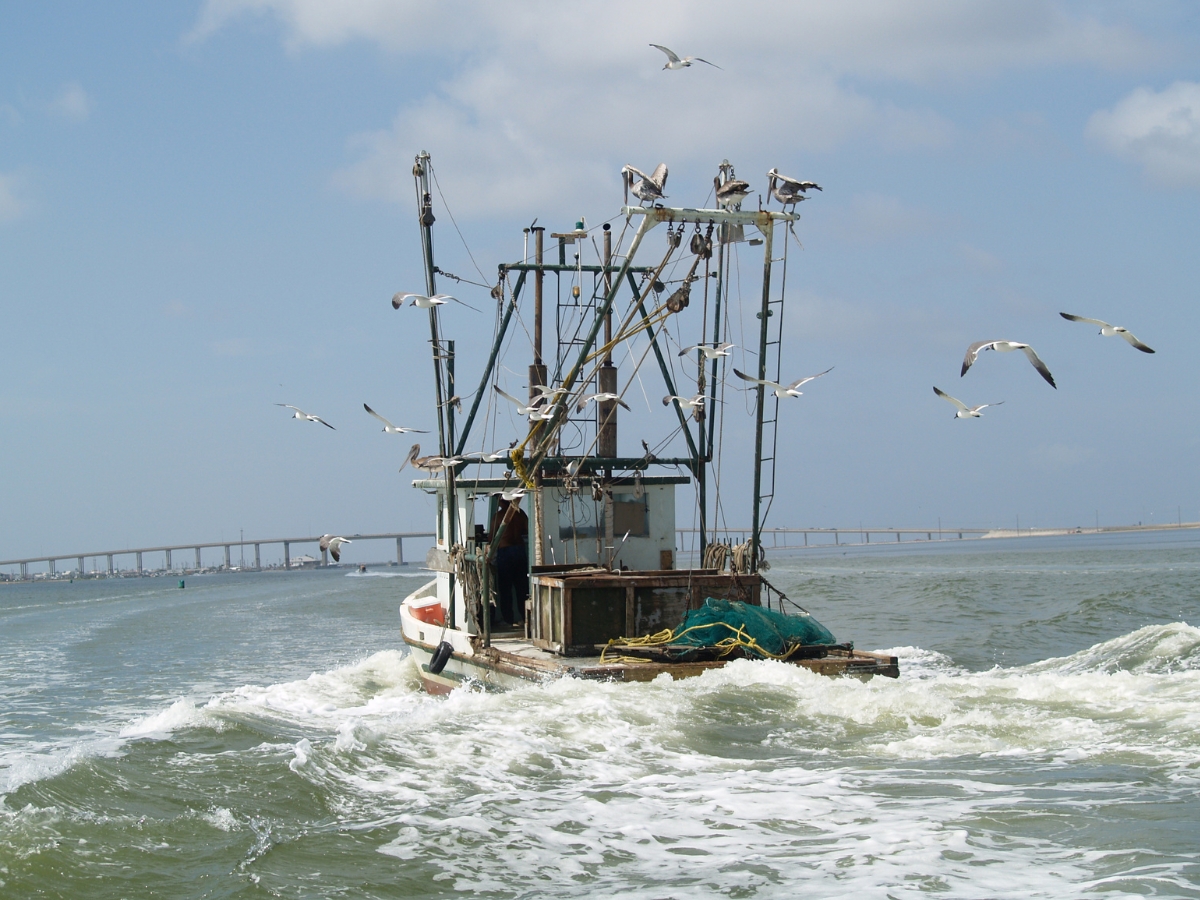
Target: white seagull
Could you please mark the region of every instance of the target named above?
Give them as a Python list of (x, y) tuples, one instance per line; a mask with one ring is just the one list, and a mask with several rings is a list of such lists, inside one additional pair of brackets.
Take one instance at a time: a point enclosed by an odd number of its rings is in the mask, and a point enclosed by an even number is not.
[(1140, 341), (1124, 327), (1112, 325), (1101, 320), (1083, 317), (1060, 312), (1060, 316), (1070, 321), (1081, 322), (1101, 326), (1100, 334), (1104, 336), (1118, 335), (1138, 350), (1147, 353), (1154, 353), (1155, 351)]
[(954, 418), (982, 417), (979, 411), (990, 406), (1002, 405), (1003, 401), (991, 404), (983, 404), (972, 407), (968, 407), (963, 403), (957, 399), (934, 386), (933, 389), (936, 394), (956, 406), (959, 410), (955, 414)]
[(461, 302), (451, 295), (437, 294), (430, 297), (421, 294), (402, 292), (398, 292), (393, 297), (391, 302), (394, 308), (398, 309), (411, 298), (413, 307), (427, 309), (442, 305), (451, 300)]
[[(659, 163), (652, 174), (648, 176), (635, 167), (630, 165), (624, 166), (621, 171), (625, 190), (626, 204), (628, 203), (628, 195), (631, 191), (639, 200), (652, 203), (667, 196), (663, 193), (668, 175), (668, 170), (665, 163)], [(639, 179), (635, 183), (634, 176)]]
[(525, 495), (526, 491), (525, 487), (516, 487), (512, 488), (506, 488), (500, 491), (492, 492), (492, 496), (498, 496), (502, 499), (509, 502), (519, 499)]
[(702, 409), (707, 399), (703, 394), (698, 394), (691, 397), (684, 397), (676, 395), (668, 395), (663, 398), (663, 405), (666, 406), (670, 404), (672, 400), (678, 401), (681, 407), (688, 411), (694, 412), (698, 409)]
[(664, 70), (676, 70), (689, 67), (695, 62), (701, 62), (720, 69), (721, 67), (701, 58), (690, 56), (681, 58), (671, 50), (664, 46), (651, 43), (650, 46), (661, 51), (667, 56), (668, 60), (664, 66)]
[(609, 401), (614, 401), (624, 408), (631, 411), (631, 409), (628, 405), (618, 394), (611, 392), (600, 392), (581, 397), (579, 400), (576, 407), (577, 412), (581, 412), (589, 402), (594, 401), (600, 402)]
[(527, 405), (515, 397), (506, 393), (496, 385), (493, 385), (493, 389), (501, 396), (515, 404), (519, 415), (528, 416), (532, 419), (535, 414), (540, 415), (543, 408), (541, 405)]
[(831, 371), (833, 367), (815, 375), (802, 378), (786, 385), (780, 383), (754, 378), (734, 369), (734, 374), (745, 381), (763, 385), (771, 389), (777, 398), (798, 397), (804, 393), (797, 389), (806, 383), (824, 375)]
[(455, 466), (465, 461), (462, 457), (446, 457), (431, 455), (422, 457), (418, 455), (421, 449), (419, 444), (413, 444), (409, 454), (402, 464), (399, 471), (401, 471), (410, 463), (416, 468), (432, 472), (436, 472)]
[(736, 345), (732, 343), (723, 343), (714, 345), (709, 342), (695, 345), (684, 348), (679, 351), (679, 356), (683, 357), (692, 352), (697, 351), (702, 352), (706, 359), (712, 360), (722, 357), (727, 357), (730, 355), (728, 351)]
[(335, 562), (340, 561), (341, 546), (344, 544), (349, 544), (353, 542), (340, 536), (335, 536), (328, 534), (324, 534), (320, 539), (319, 546), (322, 551), (328, 551)]
[(1052, 375), (1044, 363), (1030, 345), (1024, 343), (1000, 340), (974, 342), (969, 346), (963, 361), (960, 377), (962, 377), (976, 360), (980, 352), (987, 350), (995, 350), (999, 352), (1009, 352), (1017, 350), (1022, 350), (1033, 366), (1050, 385), (1056, 389), (1056, 385)]
[(742, 202), (750, 193), (750, 187), (747, 182), (737, 179), (731, 179), (722, 184), (719, 177), (714, 177), (715, 195), (718, 206), (728, 210), (732, 207)]
[(318, 422), (332, 429), (336, 430), (333, 426), (318, 416), (309, 414), (294, 406), (288, 404), (276, 403), (275, 405), (286, 407), (295, 411), (292, 418), (300, 419), (307, 421)]
[(383, 432), (391, 434), (402, 434), (411, 432), (418, 433), (428, 433), (428, 431), (407, 427), (393, 425), (391, 422), (376, 412), (364, 402), (364, 409), (372, 416), (384, 423)]

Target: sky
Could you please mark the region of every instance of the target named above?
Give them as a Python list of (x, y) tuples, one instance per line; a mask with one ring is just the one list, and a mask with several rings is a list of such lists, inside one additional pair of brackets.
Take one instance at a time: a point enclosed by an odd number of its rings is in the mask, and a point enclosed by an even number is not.
[[(1200, 520), (1197, 311), (1200, 174), (1200, 12), (1192, 3), (918, 2), (409, 3), (375, 0), (211, 0), (207, 2), (6, 4), (0, 7), (0, 432), (0, 558), (79, 553), (143, 545), (430, 528), (430, 501), (397, 472), (412, 436), (384, 435), (363, 402), (399, 424), (434, 428), (426, 314), (389, 305), (393, 292), (424, 290), (411, 172), (416, 153), (429, 151), (437, 177), (435, 248), (441, 268), (485, 284), (523, 254), (522, 229), (535, 218), (552, 232), (609, 221), (621, 232), (621, 165), (669, 164), (668, 202), (703, 207), (722, 159), (764, 197), (768, 168), (818, 182), (788, 249), (782, 376), (834, 370), (780, 406), (777, 490), (769, 527), (1058, 527)], [(735, 528), (749, 524), (751, 405), (737, 383), (725, 385), (721, 521)], [(477, 383), (495, 319), (487, 288), (439, 282), (477, 310), (448, 306), (442, 328), (457, 342), (459, 379)], [(762, 249), (738, 245), (732, 289), (734, 365), (750, 368)], [(651, 363), (630, 382), (621, 452), (670, 436)], [(966, 345), (987, 338), (1030, 343), (1055, 374), (1055, 391), (1018, 354), (987, 353), (960, 379)], [(1157, 351), (1153, 356), (1058, 316), (1063, 311), (1122, 324)], [(509, 345), (500, 382), (520, 394), (530, 349), (523, 329)], [(975, 420), (956, 420), (934, 385), (971, 404), (1003, 402)], [(670, 72), (650, 41), (714, 62)], [(672, 347), (700, 338), (693, 308), (668, 326)], [(482, 440), (507, 443), (521, 423), (502, 407)], [(337, 430), (294, 420), (277, 403), (290, 403), (326, 418)], [(680, 491), (680, 526), (691, 525), (690, 499)]]

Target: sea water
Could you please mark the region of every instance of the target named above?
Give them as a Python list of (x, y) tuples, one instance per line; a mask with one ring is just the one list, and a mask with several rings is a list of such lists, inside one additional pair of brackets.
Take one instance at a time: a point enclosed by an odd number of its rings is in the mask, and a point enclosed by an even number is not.
[(698, 678), (623, 685), (566, 679), (498, 694), (463, 688), (442, 699), (426, 696), (399, 637), (397, 606), (427, 574), (394, 567), (374, 576), (338, 570), (189, 577), (184, 591), (166, 578), (0, 585), (0, 898), (301, 897), (689, 898), (700, 897), (1200, 897), (1200, 620), (1200, 531), (1172, 532), (819, 549), (772, 554), (769, 580), (845, 640), (900, 656), (900, 679), (831, 679), (779, 663), (738, 661)]

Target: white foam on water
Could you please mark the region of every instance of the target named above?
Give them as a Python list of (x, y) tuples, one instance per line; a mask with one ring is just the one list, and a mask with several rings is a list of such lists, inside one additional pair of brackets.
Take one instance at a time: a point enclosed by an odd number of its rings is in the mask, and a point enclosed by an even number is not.
[(150, 739), (159, 740), (167, 738), (176, 731), (200, 726), (207, 723), (208, 719), (202, 709), (198, 709), (192, 699), (182, 698), (175, 701), (165, 710), (140, 718), (121, 729), (119, 734), (122, 739)]

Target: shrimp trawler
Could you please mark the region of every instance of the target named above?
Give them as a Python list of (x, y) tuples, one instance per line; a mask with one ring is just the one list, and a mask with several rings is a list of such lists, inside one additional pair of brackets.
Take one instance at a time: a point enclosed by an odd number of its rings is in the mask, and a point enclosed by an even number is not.
[[(453, 298), (438, 296), (434, 254), (430, 156), (422, 152), (413, 167), (426, 285), (411, 305), (427, 309), (433, 360), (438, 445), (436, 454), (406, 460), (423, 473), (412, 485), (436, 498), (436, 542), (425, 562), (435, 577), (403, 600), (400, 628), (428, 692), (445, 693), (468, 681), (497, 689), (566, 676), (625, 681), (697, 675), (741, 657), (778, 659), (826, 675), (899, 676), (897, 658), (843, 644), (767, 581), (760, 533), (774, 493), (775, 410), (780, 394), (765, 389), (778, 376), (783, 293), (771, 284), (775, 229), (793, 227), (797, 197), (775, 196), (792, 204), (793, 212), (739, 209), (746, 195), (727, 161), (719, 168), (716, 209), (628, 206), (628, 195), (661, 199), (666, 166), (649, 176), (625, 167), (626, 202), (614, 224), (573, 229), (548, 235), (557, 245), (557, 261), (547, 261), (543, 227), (524, 229), (525, 253), (518, 263), (501, 264), (491, 295), (497, 306), (494, 338), (475, 391), (459, 397), (454, 341), (443, 337), (440, 307)], [(741, 375), (755, 400), (752, 523), (747, 542), (737, 545), (712, 540), (708, 517), (720, 499), (714, 448), (720, 447), (716, 408), (729, 354), (727, 269), (731, 245), (744, 241), (763, 250), (763, 283), (758, 319), (757, 380)], [(662, 402), (673, 429), (654, 446), (643, 440), (640, 455), (618, 452), (618, 412), (631, 385), (650, 382), (655, 367), (667, 396)], [(527, 402), (500, 387), (501, 357), (523, 302), (531, 319)], [(505, 450), (469, 452), (473, 425), (494, 420), (496, 405), (511, 403), (529, 427)], [(684, 555), (676, 544), (676, 489), (692, 484), (699, 545)], [(552, 315), (554, 348), (543, 355), (543, 329)], [(676, 334), (694, 345), (676, 353), (666, 345)], [(686, 445), (686, 455), (658, 456), (672, 445)], [(620, 386), (619, 365), (633, 366)], [(699, 567), (680, 567), (685, 557), (699, 562)], [(471, 404), (459, 425), (465, 397)]]

